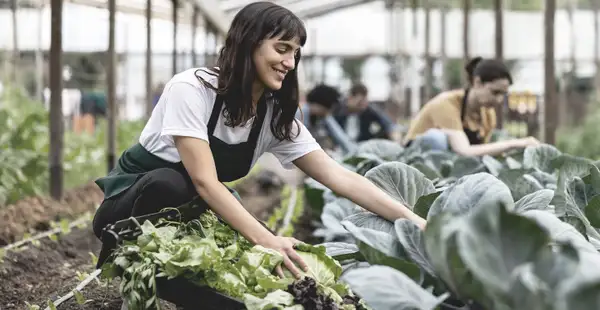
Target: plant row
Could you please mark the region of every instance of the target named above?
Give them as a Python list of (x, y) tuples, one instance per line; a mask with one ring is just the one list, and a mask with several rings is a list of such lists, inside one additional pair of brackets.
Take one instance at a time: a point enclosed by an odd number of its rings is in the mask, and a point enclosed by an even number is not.
[[(5, 91), (0, 101), (0, 123), (4, 125), (0, 133), (0, 194), (0, 206), (13, 203), (25, 197), (43, 195), (47, 193), (49, 186), (49, 114), (42, 104), (31, 100), (15, 90), (10, 89)], [(106, 137), (103, 122), (99, 122), (97, 133), (93, 136), (65, 131), (63, 151), (63, 164), (65, 187), (70, 188), (88, 182), (106, 173)], [(117, 145), (121, 151), (135, 141), (144, 123), (140, 122), (119, 122)]]
[(321, 226), (314, 234), (337, 248), (337, 254), (344, 254), (342, 282), (346, 284), (372, 308), (379, 310), (396, 309), (557, 309), (598, 309), (597, 297), (600, 293), (600, 253), (600, 171), (594, 161), (565, 154), (548, 144), (496, 157), (462, 157), (450, 152), (429, 150), (417, 143), (406, 149), (390, 141), (372, 140), (360, 144), (354, 153), (337, 158), (343, 165), (363, 175), (387, 193), (429, 221), (424, 231), (405, 218), (390, 222), (333, 193), (312, 179), (306, 180), (305, 189), (308, 204), (320, 213)]

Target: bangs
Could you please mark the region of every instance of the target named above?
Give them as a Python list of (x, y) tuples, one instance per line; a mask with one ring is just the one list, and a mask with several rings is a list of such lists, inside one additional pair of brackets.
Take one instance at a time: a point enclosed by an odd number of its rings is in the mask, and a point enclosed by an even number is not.
[(307, 36), (306, 28), (301, 20), (291, 12), (287, 13), (289, 14), (284, 14), (274, 20), (270, 33), (270, 34), (266, 36), (270, 39), (280, 36), (282, 40), (290, 41), (295, 38), (298, 38), (300, 46), (304, 46), (306, 42)]

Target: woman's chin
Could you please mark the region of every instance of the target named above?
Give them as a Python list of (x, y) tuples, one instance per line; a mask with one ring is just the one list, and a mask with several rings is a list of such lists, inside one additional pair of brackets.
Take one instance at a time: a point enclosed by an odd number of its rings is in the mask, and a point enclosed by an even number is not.
[(282, 86), (282, 81), (274, 80), (270, 80), (265, 83), (265, 87), (274, 91), (279, 90)]

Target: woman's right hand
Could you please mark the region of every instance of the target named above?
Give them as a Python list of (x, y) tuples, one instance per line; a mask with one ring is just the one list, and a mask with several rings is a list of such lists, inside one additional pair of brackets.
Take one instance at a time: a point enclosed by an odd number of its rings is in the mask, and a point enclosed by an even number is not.
[(541, 142), (537, 139), (534, 137), (533, 137), (529, 136), (531, 137), (521, 138), (516, 140), (517, 144), (517, 147), (521, 148), (525, 148), (531, 146), (537, 146), (541, 144)]
[[(283, 255), (283, 263), (288, 270), (299, 280), (302, 276), (300, 271), (294, 262), (300, 266), (304, 272), (308, 272), (308, 267), (304, 260), (299, 256), (294, 247), (298, 244), (301, 244), (302, 242), (294, 238), (285, 237), (277, 236), (273, 236), (261, 242), (258, 242), (258, 244), (266, 248), (274, 249)], [(284, 274), (280, 264), (276, 267), (276, 271), (281, 278), (284, 278)]]

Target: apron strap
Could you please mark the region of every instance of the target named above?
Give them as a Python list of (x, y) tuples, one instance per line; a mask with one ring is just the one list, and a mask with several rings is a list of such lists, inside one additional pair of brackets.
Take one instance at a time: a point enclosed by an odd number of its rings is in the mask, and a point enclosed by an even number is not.
[[(267, 111), (267, 101), (264, 95), (259, 101), (257, 108), (257, 115), (255, 119), (250, 133), (248, 138), (248, 142), (255, 144), (257, 143), (264, 121)], [(209, 136), (213, 136), (223, 105), (223, 96), (217, 93), (215, 101), (207, 127)]]
[(221, 113), (222, 108), (223, 104), (223, 97), (219, 94), (217, 94), (215, 100), (215, 101), (207, 127), (209, 136), (213, 136), (214, 131), (216, 127), (217, 122)]

